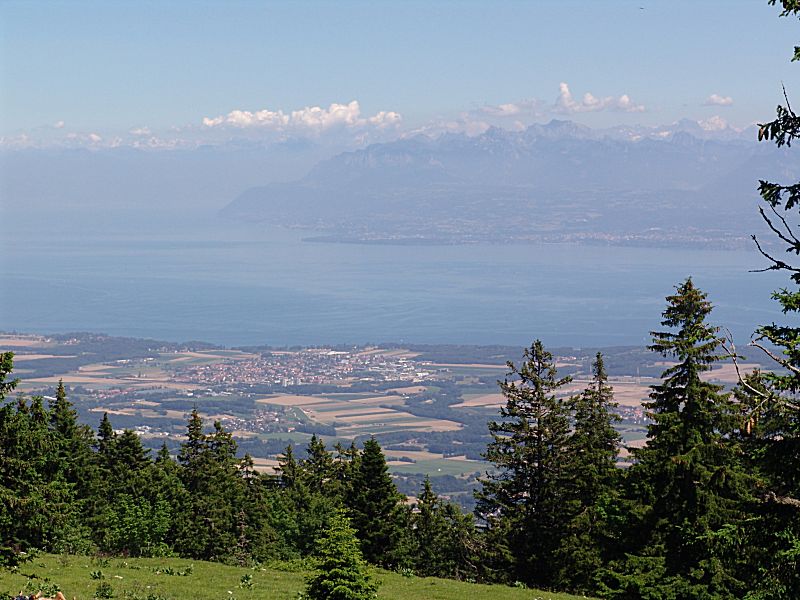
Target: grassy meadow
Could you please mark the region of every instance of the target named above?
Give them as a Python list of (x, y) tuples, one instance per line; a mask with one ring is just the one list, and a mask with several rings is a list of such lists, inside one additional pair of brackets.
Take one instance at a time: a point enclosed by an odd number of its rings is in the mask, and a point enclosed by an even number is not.
[[(113, 598), (137, 600), (295, 600), (304, 587), (306, 572), (288, 565), (278, 564), (252, 568), (237, 567), (208, 562), (179, 559), (108, 559), (77, 556), (39, 555), (33, 561), (21, 566), (17, 574), (0, 570), (0, 593), (16, 594), (25, 588), (29, 594), (56, 584), (68, 599), (89, 600), (96, 598)], [(584, 597), (503, 586), (472, 584), (434, 578), (408, 577), (386, 571), (375, 571), (374, 576), (381, 584), (377, 596), (382, 600), (574, 600)]]

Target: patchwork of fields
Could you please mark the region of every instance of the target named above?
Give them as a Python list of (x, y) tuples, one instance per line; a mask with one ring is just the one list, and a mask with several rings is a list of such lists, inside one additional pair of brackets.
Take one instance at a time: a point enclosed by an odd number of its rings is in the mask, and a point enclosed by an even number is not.
[(321, 396), (278, 395), (261, 398), (256, 401), (263, 404), (300, 408), (309, 419), (324, 424), (334, 426), (338, 437), (350, 438), (365, 434), (375, 434), (406, 430), (423, 432), (436, 431), (456, 431), (462, 427), (458, 422), (440, 419), (427, 419), (416, 416), (402, 410), (404, 403), (403, 397), (398, 395), (376, 396), (372, 394), (346, 394), (343, 399), (341, 393)]
[[(109, 414), (115, 427), (135, 429), (152, 448), (166, 442), (175, 449), (183, 438), (187, 416), (196, 407), (207, 422), (220, 419), (254, 458), (257, 469), (272, 472), (277, 456), (290, 443), (304, 448), (313, 433), (318, 433), (329, 447), (376, 435), (384, 446), (390, 468), (397, 474), (470, 477), (488, 466), (478, 459), (485, 445), (485, 422), (494, 418), (505, 400), (495, 384), (509, 372), (501, 356), (481, 356), (468, 348), (475, 360), (459, 362), (440, 354), (428, 361), (419, 352), (400, 348), (293, 349), (241, 350), (197, 346), (187, 347), (130, 339), (77, 334), (73, 337), (0, 334), (0, 350), (15, 351), (15, 373), (21, 380), (18, 392), (51, 396), (59, 380), (63, 380), (84, 421), (96, 425), (104, 412)], [(638, 366), (632, 367), (637, 376), (617, 373), (610, 379), (623, 419), (618, 427), (628, 447), (640, 446), (645, 443), (646, 421), (641, 407), (658, 378), (638, 376)], [(589, 383), (588, 372), (591, 356), (559, 358), (559, 371), (575, 373), (575, 379), (561, 390), (564, 396), (579, 394)], [(730, 387), (738, 380), (734, 364), (721, 364), (706, 376)], [(653, 356), (650, 374), (669, 365)], [(743, 374), (758, 365), (746, 363), (739, 366)]]

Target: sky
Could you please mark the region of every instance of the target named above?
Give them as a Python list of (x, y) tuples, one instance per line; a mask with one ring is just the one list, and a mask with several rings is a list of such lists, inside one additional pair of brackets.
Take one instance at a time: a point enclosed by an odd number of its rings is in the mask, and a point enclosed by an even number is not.
[(800, 42), (800, 24), (793, 18), (778, 18), (779, 10), (763, 0), (610, 0), (513, 2), (491, 1), (270, 2), (220, 1), (82, 1), (0, 0), (0, 146), (63, 143), (92, 146), (137, 143), (154, 147), (235, 139), (334, 139), (357, 144), (420, 132), (461, 131), (478, 134), (490, 124), (513, 128), (564, 117), (597, 127), (625, 124), (662, 125), (687, 117), (710, 127), (743, 127), (771, 116), (785, 86), (789, 94), (800, 96), (800, 66), (789, 62), (794, 45)]

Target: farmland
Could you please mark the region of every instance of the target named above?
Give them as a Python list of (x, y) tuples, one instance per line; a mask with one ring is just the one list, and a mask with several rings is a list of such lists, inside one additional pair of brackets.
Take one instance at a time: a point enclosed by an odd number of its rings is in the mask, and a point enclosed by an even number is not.
[[(302, 449), (315, 433), (331, 448), (338, 443), (347, 446), (373, 436), (380, 440), (402, 492), (414, 494), (424, 474), (431, 476), (438, 487), (469, 507), (476, 477), (488, 468), (481, 456), (488, 440), (486, 422), (495, 418), (504, 401), (496, 383), (508, 372), (503, 359), (514, 359), (522, 351), (501, 347), (398, 347), (222, 348), (200, 343), (179, 344), (88, 334), (54, 336), (0, 334), (0, 350), (15, 351), (15, 374), (21, 379), (18, 392), (52, 397), (55, 385), (62, 379), (83, 421), (95, 426), (106, 412), (116, 429), (131, 428), (153, 449), (165, 444), (174, 452), (184, 437), (187, 415), (196, 407), (208, 424), (217, 419), (235, 435), (241, 453), (250, 453), (257, 469), (273, 473), (279, 456), (290, 443)], [(629, 446), (644, 444), (646, 420), (641, 407), (664, 364), (656, 356), (633, 348), (608, 349), (607, 358), (622, 420), (618, 428)], [(564, 396), (578, 393), (588, 384), (592, 351), (565, 349), (558, 354), (558, 370), (575, 378), (561, 390)], [(728, 386), (737, 380), (731, 364), (723, 364), (708, 376)], [(757, 365), (749, 363), (741, 368), (750, 369)]]

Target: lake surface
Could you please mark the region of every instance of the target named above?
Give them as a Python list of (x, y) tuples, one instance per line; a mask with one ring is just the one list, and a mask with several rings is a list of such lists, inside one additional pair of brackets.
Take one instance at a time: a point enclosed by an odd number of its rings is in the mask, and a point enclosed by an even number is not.
[(738, 339), (746, 341), (756, 325), (784, 319), (769, 294), (789, 280), (777, 273), (748, 273), (765, 265), (756, 252), (747, 252), (559, 245), (381, 246), (303, 243), (304, 232), (277, 229), (258, 232), (194, 226), (188, 229), (77, 233), (5, 230), (0, 241), (0, 329), (47, 333), (85, 331), (177, 341), (202, 340), (231, 346), (249, 344), (295, 345), (382, 342), (501, 344), (527, 345), (538, 336), (548, 345), (601, 346), (648, 343), (648, 332), (658, 327), (665, 296), (689, 274), (715, 305), (711, 320), (732, 330)]

